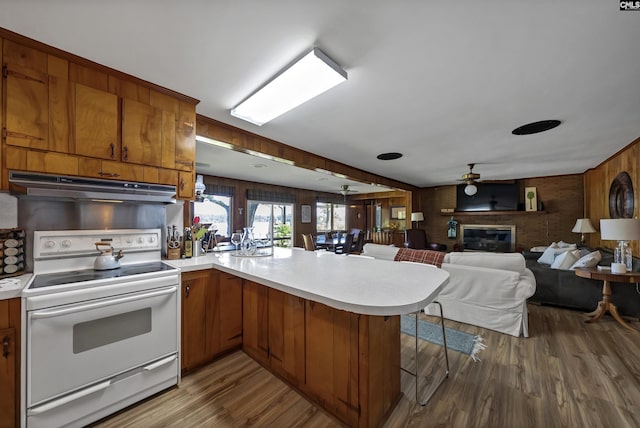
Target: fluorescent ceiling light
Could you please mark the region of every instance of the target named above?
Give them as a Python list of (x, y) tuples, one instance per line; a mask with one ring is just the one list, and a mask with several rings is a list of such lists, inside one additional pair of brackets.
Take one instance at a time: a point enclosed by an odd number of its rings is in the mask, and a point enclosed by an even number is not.
[(198, 135), (197, 134), (195, 138), (197, 142), (198, 141), (216, 146), (227, 149), (229, 149), (233, 150), (234, 148), (235, 147), (231, 144), (213, 139), (204, 136)]
[(231, 110), (231, 115), (260, 126), (337, 85), (347, 80), (347, 73), (337, 64), (317, 48), (313, 48), (310, 52), (306, 53), (297, 61), (282, 71), (255, 93)]

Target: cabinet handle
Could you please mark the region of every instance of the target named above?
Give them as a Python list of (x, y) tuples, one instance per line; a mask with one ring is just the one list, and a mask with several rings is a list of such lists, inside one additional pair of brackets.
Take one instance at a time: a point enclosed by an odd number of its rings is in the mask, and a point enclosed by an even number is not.
[(9, 348), (10, 350), (10, 338), (9, 336), (5, 336), (3, 339), (2, 343), (3, 347), (3, 357), (7, 359), (10, 353)]
[(189, 297), (190, 291), (190, 287), (191, 286), (187, 285), (185, 287), (185, 297)]
[(190, 128), (194, 128), (194, 123), (192, 122), (184, 121), (183, 124), (184, 125)]
[(124, 150), (124, 154), (123, 158), (125, 161), (128, 160), (128, 148), (126, 145), (123, 150)]
[(114, 148), (115, 150), (115, 146), (112, 142), (110, 145), (110, 150), (111, 152), (110, 156), (113, 160), (115, 156)]
[(119, 174), (116, 173), (102, 172), (97, 173), (101, 176), (106, 177), (119, 177)]
[(181, 191), (183, 191), (185, 187), (185, 183), (186, 185), (184, 178), (180, 178), (180, 182), (179, 186)]

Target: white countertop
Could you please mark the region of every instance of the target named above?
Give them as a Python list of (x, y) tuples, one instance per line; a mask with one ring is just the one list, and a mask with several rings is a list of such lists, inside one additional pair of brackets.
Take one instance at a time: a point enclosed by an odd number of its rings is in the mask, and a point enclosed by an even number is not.
[[(31, 273), (7, 278), (0, 279), (0, 300), (11, 299), (11, 298), (20, 297), (22, 290), (33, 276)], [(18, 282), (14, 284), (15, 281), (19, 281)]]
[(214, 268), (282, 291), (293, 295), (324, 304), (339, 309), (361, 314), (383, 316), (405, 314), (418, 311), (434, 300), (444, 286), (448, 282), (449, 274), (443, 270), (427, 264), (406, 263), (341, 255), (320, 251), (312, 252), (295, 249), (274, 248), (274, 256), (260, 257), (235, 257), (232, 252), (212, 253), (190, 259), (166, 260), (167, 263), (180, 268), (184, 272)]

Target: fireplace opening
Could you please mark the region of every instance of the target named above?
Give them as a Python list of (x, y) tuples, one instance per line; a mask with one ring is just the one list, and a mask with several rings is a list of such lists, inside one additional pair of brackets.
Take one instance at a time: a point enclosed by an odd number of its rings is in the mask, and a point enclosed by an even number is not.
[(460, 231), (462, 242), (462, 247), (464, 251), (508, 252), (515, 252), (516, 230), (515, 225), (460, 225)]

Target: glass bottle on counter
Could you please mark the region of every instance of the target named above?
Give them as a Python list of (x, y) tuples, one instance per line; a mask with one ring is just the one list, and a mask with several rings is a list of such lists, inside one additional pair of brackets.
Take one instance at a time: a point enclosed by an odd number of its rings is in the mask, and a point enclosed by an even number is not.
[(185, 228), (184, 238), (183, 243), (184, 241), (184, 257), (187, 258), (191, 258), (193, 255), (193, 243), (191, 233), (191, 229), (189, 228)]

